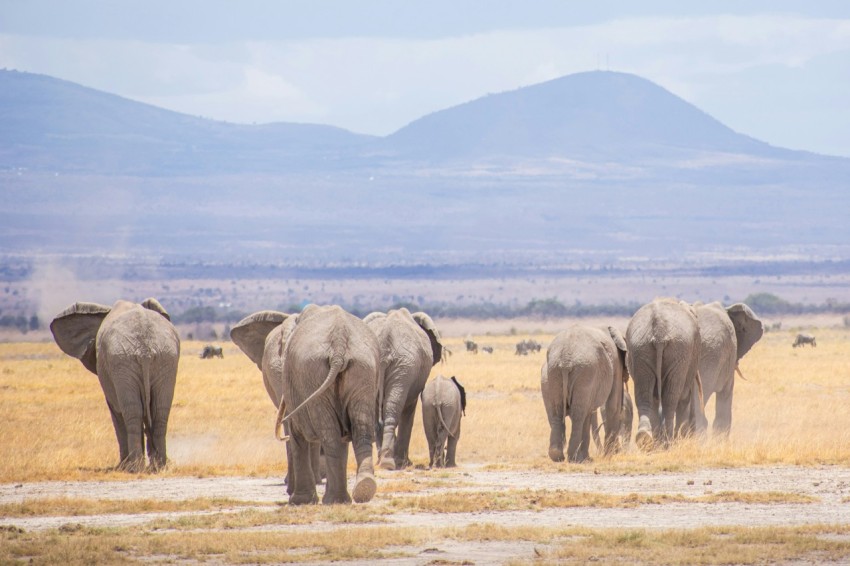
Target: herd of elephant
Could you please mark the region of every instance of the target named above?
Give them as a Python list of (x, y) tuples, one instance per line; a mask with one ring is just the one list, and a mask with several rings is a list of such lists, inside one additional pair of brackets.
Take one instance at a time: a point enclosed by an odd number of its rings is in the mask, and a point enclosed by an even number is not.
[[(391, 470), (410, 466), (408, 454), (416, 407), (420, 399), (431, 466), (455, 466), (461, 416), (466, 408), (466, 392), (457, 379), (438, 376), (428, 381), (431, 368), (443, 359), (444, 349), (439, 331), (428, 314), (401, 309), (373, 313), (361, 319), (336, 306), (308, 305), (297, 315), (267, 310), (249, 315), (231, 329), (231, 340), (259, 367), (268, 396), (277, 409), (275, 436), (287, 442), (287, 489), (292, 504), (317, 503), (321, 461), (327, 481), (322, 503), (367, 502), (376, 493), (372, 444), (377, 444), (378, 466)], [(626, 382), (632, 377), (639, 419), (636, 441), (641, 448), (666, 444), (675, 436), (707, 429), (703, 405), (712, 394), (718, 395), (714, 429), (727, 433), (731, 424), (732, 391), (738, 362), (763, 334), (762, 323), (746, 305), (736, 304), (724, 309), (719, 303), (693, 305), (670, 299), (658, 299), (639, 309), (630, 322), (624, 338), (613, 326), (602, 329), (576, 325), (554, 337), (541, 371), (542, 394), (551, 430), (549, 456), (556, 461), (563, 461), (567, 415), (573, 423), (567, 454), (570, 461), (587, 460), (591, 431), (600, 407), (605, 428), (604, 451), (616, 450), (631, 434), (633, 409)], [(58, 346), (98, 376), (110, 411), (120, 451), (119, 469), (136, 472), (145, 468), (145, 452), (153, 472), (166, 464), (166, 431), (176, 380), (181, 341), (164, 307), (152, 297), (139, 304), (120, 300), (110, 307), (93, 303), (76, 303), (53, 319), (50, 327)], [(355, 452), (356, 474), (352, 492), (348, 493), (346, 471), (350, 444)]]

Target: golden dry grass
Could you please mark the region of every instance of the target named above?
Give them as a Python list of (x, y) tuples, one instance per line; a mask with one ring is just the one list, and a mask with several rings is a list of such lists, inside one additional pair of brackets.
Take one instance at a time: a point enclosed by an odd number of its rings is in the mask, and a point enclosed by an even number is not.
[(72, 525), (49, 531), (25, 532), (14, 528), (0, 529), (0, 563), (27, 561), (34, 564), (73, 564), (194, 561), (233, 564), (282, 563), (323, 561), (366, 560), (417, 555), (422, 548), (447, 540), (470, 542), (526, 541), (534, 544), (535, 561), (544, 564), (583, 563), (652, 564), (766, 564), (796, 561), (803, 563), (824, 562), (841, 563), (850, 557), (850, 528), (845, 526), (767, 527), (721, 527), (671, 530), (558, 528), (530, 526), (505, 526), (480, 523), (461, 527), (416, 528), (412, 527), (354, 526), (331, 531), (301, 532), (226, 530), (188, 532), (169, 530), (152, 531), (135, 528), (89, 528)]
[[(766, 464), (848, 464), (850, 455), (850, 333), (839, 329), (820, 329), (817, 348), (791, 348), (792, 332), (767, 334), (740, 365), (748, 381), (737, 380), (731, 438), (681, 442), (669, 450), (644, 454), (633, 449), (609, 458), (597, 458), (592, 466), (605, 470), (636, 472)], [(95, 376), (87, 372), (79, 362), (62, 354), (53, 343), (0, 344), (0, 482), (46, 479), (127, 479), (128, 475), (110, 470), (117, 460), (117, 445), (105, 401)], [(224, 344), (224, 360), (199, 360), (201, 342), (184, 342), (168, 436), (170, 466), (165, 475), (279, 475), (284, 469), (283, 446), (273, 438), (274, 408), (263, 387), (259, 370), (233, 344)], [(547, 460), (548, 426), (539, 390), (539, 375), (546, 351), (528, 356), (514, 356), (514, 344), (524, 336), (479, 336), (478, 343), (495, 347), (494, 355), (465, 353), (461, 339), (447, 340), (454, 354), (445, 364), (436, 366), (432, 372), (457, 376), (467, 388), (469, 401), (458, 450), (460, 464), (480, 464), (492, 468), (586, 470), (588, 465), (556, 464)], [(428, 464), (427, 449), (418, 412), (410, 454), (415, 464)], [(552, 336), (535, 337), (546, 344)], [(707, 409), (713, 416), (713, 400)]]

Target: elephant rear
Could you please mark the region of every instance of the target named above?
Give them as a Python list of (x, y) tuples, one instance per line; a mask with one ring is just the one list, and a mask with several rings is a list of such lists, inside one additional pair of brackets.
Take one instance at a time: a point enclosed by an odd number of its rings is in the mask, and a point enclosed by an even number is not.
[(431, 467), (452, 467), (456, 465), (456, 449), (460, 434), (461, 417), (465, 410), (466, 400), (465, 390), (455, 377), (449, 378), (439, 375), (427, 383), (421, 394), (423, 425), (429, 449)]
[(639, 416), (637, 438), (638, 446), (649, 448), (658, 436), (666, 443), (673, 438), (674, 426), (682, 431), (696, 427), (703, 420), (702, 395), (698, 374), (700, 346), (700, 335), (695, 312), (690, 305), (671, 299), (660, 299), (641, 307), (632, 318), (628, 326), (625, 339), (628, 347), (627, 366), (635, 385), (635, 401)]

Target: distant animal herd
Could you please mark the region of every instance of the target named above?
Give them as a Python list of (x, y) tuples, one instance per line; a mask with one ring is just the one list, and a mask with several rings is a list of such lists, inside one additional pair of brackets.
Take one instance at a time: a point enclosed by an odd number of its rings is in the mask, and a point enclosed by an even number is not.
[[(318, 503), (316, 484), (327, 478), (323, 503), (369, 502), (377, 490), (374, 466), (393, 471), (413, 465), (408, 454), (417, 404), (422, 401), (422, 420), (429, 451), (429, 467), (454, 466), (467, 395), (457, 376), (428, 379), (432, 368), (451, 355), (430, 315), (401, 308), (359, 318), (337, 306), (308, 305), (297, 314), (265, 310), (249, 315), (231, 329), (231, 339), (260, 370), (269, 399), (277, 410), (275, 435), (286, 442), (287, 486), (291, 504)], [(677, 438), (707, 431), (708, 421), (703, 409), (711, 396), (716, 395), (715, 433), (728, 434), (731, 428), (734, 382), (739, 362), (766, 332), (763, 323), (746, 304), (694, 303), (659, 298), (637, 309), (624, 333), (613, 326), (574, 325), (554, 336), (541, 367), (540, 387), (550, 431), (548, 454), (553, 461), (586, 461), (592, 437), (601, 453), (614, 453), (631, 441), (633, 414), (637, 409), (636, 445), (642, 449), (667, 446)], [(166, 430), (177, 378), (181, 342), (166, 310), (153, 298), (138, 303), (119, 301), (110, 307), (93, 303), (75, 303), (54, 318), (50, 327), (58, 347), (99, 377), (111, 414), (119, 446), (119, 469), (136, 472), (146, 468), (156, 471), (166, 465)], [(543, 344), (527, 338), (516, 344), (514, 355), (525, 356), (542, 351)], [(353, 448), (357, 467), (351, 494), (347, 488), (348, 449)], [(495, 348), (464, 339), (466, 352), (492, 354)], [(222, 348), (208, 343), (199, 354), (202, 359), (223, 358)], [(793, 347), (817, 346), (814, 335), (797, 334)], [(604, 441), (599, 439), (599, 417), (606, 433)], [(634, 400), (629, 393), (628, 380), (633, 382)], [(567, 416), (572, 430), (566, 434)]]

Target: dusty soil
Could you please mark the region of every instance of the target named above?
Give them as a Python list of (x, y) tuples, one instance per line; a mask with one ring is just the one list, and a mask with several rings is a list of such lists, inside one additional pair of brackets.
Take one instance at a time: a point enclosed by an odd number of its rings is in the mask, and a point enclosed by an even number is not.
[[(628, 474), (594, 473), (591, 464), (586, 472), (562, 471), (490, 471), (474, 466), (464, 466), (447, 473), (439, 471), (441, 483), (454, 487), (424, 488), (412, 493), (382, 493), (380, 480), (433, 478), (435, 473), (423, 470), (379, 473), (379, 489), (373, 504), (394, 498), (453, 491), (493, 491), (525, 488), (620, 494), (666, 494), (696, 497), (715, 492), (780, 492), (813, 496), (816, 502), (800, 504), (777, 503), (761, 504), (735, 503), (666, 503), (623, 508), (578, 508), (496, 512), (490, 511), (459, 513), (399, 512), (387, 515), (384, 525), (413, 526), (425, 528), (483, 523), (505, 526), (550, 526), (686, 528), (727, 525), (769, 526), (774, 525), (845, 524), (850, 520), (850, 468), (833, 466), (813, 467), (788, 466), (718, 469), (638, 475)], [(286, 500), (285, 488), (280, 477), (251, 478), (243, 477), (154, 477), (129, 481), (47, 482), (0, 485), (0, 504), (34, 499), (62, 497), (123, 500), (140, 499), (179, 500), (219, 497), (245, 502), (245, 506), (233, 505), (232, 511), (255, 506), (270, 506)], [(531, 559), (534, 555), (534, 544), (516, 541), (472, 543), (443, 541), (425, 547), (403, 549), (414, 557), (385, 561), (391, 564), (424, 564), (432, 562), (470, 561), (480, 563), (501, 562), (512, 559)], [(90, 526), (126, 526), (145, 523), (154, 519), (209, 512), (183, 512), (116, 515), (0, 518), (0, 526), (12, 525), (28, 530), (57, 528), (68, 523)], [(362, 528), (349, 525), (315, 524), (271, 527), (275, 529), (296, 531)]]

